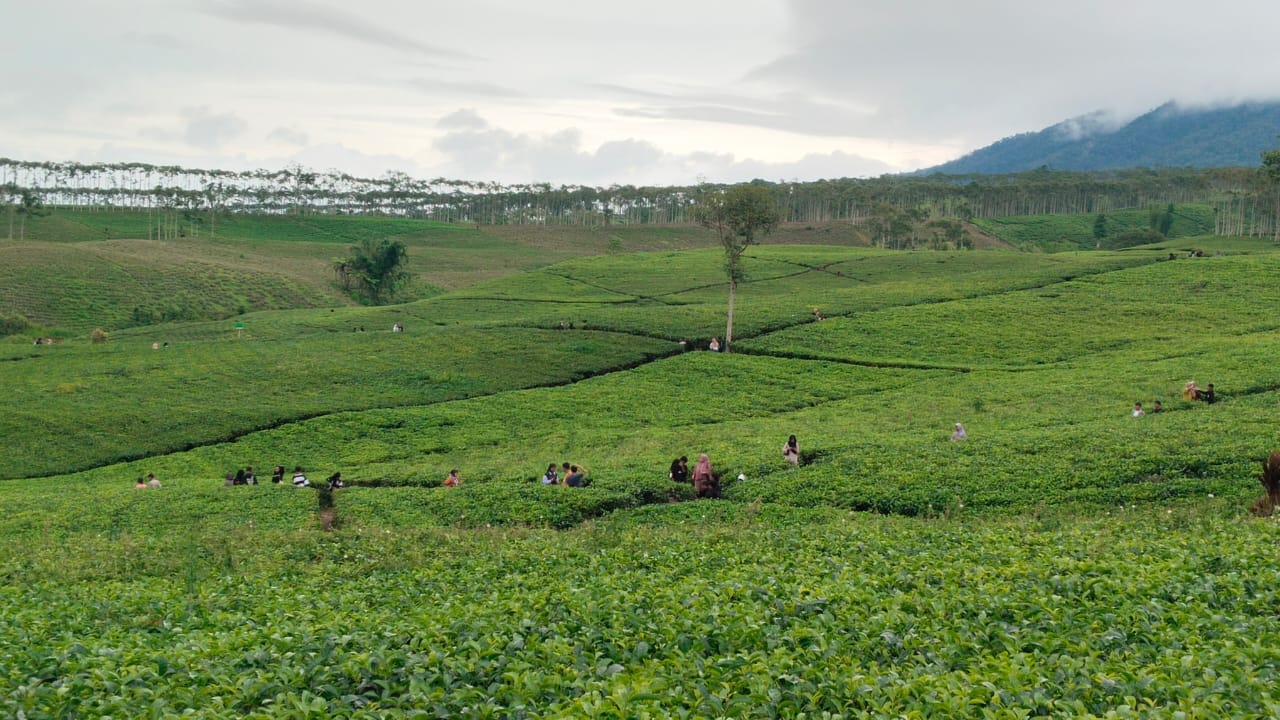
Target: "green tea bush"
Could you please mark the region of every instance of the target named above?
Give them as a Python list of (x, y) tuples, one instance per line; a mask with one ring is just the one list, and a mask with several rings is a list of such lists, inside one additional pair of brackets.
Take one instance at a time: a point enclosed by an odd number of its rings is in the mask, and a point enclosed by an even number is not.
[(4, 336), (13, 335), (25, 331), (31, 327), (30, 323), (24, 316), (19, 313), (0, 313), (0, 337)]

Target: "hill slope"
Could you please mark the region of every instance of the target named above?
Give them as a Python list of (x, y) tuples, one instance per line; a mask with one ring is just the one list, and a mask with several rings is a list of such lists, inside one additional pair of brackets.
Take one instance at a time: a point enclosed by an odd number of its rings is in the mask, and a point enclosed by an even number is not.
[(1171, 101), (1118, 127), (1099, 112), (1063, 121), (1040, 131), (1015, 135), (923, 172), (952, 174), (1017, 172), (1047, 166), (1057, 169), (1081, 171), (1149, 167), (1214, 167), (1258, 165), (1260, 152), (1276, 146), (1280, 125), (1280, 102), (1252, 102), (1229, 107), (1203, 109), (1182, 107)]

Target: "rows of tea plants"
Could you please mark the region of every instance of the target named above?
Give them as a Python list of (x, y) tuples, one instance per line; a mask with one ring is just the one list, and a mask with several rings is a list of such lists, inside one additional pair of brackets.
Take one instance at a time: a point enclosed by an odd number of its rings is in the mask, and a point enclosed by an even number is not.
[[(691, 353), (565, 386), (516, 391), (421, 406), (327, 415), (180, 453), (94, 469), (77, 478), (127, 497), (133, 478), (154, 471), (178, 492), (219, 487), (222, 472), (237, 466), (303, 465), (317, 478), (340, 469), (349, 482), (372, 487), (349, 495), (351, 501), (380, 506), (422, 504), (433, 524), (566, 526), (619, 508), (689, 496), (666, 479), (666, 466), (675, 456), (708, 452), (726, 478), (729, 499), (928, 515), (962, 503), (973, 509), (1034, 508), (1043, 504), (1079, 503), (1112, 506), (1136, 502), (1185, 500), (1213, 494), (1246, 503), (1256, 494), (1256, 464), (1276, 442), (1270, 421), (1280, 383), (1273, 368), (1258, 387), (1245, 386), (1275, 347), (1267, 336), (1201, 349), (1209, 358), (1231, 349), (1236, 364), (1218, 367), (1220, 387), (1239, 390), (1213, 405), (1178, 398), (1189, 357), (1136, 363), (1054, 367), (1013, 373), (863, 367), (838, 363), (743, 355)], [(546, 488), (533, 481), (550, 462), (585, 464), (595, 481), (587, 491)], [(1144, 418), (1129, 417), (1133, 397), (1149, 397), (1164, 390), (1167, 411)], [(780, 446), (789, 433), (799, 435), (807, 464), (795, 469), (781, 459)], [(463, 471), (462, 489), (439, 488), (441, 478), (455, 466)], [(957, 420), (968, 426), (969, 440), (952, 443), (948, 435)], [(56, 495), (59, 485), (42, 482), (31, 492)]]
[(1278, 326), (1269, 308), (1280, 302), (1280, 291), (1273, 279), (1280, 270), (1280, 255), (1267, 255), (1200, 258), (1164, 262), (1083, 277), (1011, 295), (995, 295), (860, 314), (742, 341), (742, 350), (877, 362), (912, 362), (968, 367), (1030, 367), (1080, 358), (1111, 350), (1126, 349), (1142, 361), (1192, 352), (1201, 341), (1274, 330)]
[[(585, 463), (612, 495), (585, 514), (659, 498), (668, 461), (707, 450), (730, 475), (748, 477), (730, 496), (919, 513), (959, 499), (985, 506), (1025, 505), (1038, 501), (1178, 497), (1248, 485), (1248, 468), (1275, 441), (1263, 420), (1269, 391), (1280, 385), (1268, 357), (1275, 345), (1269, 318), (1253, 301), (1268, 296), (1273, 257), (1228, 257), (1157, 263), (1141, 255), (992, 256), (988, 266), (974, 254), (885, 252), (771, 247), (767, 267), (793, 266), (805, 271), (744, 285), (744, 297), (775, 282), (773, 317), (806, 313), (797, 289), (810, 280), (863, 287), (868, 310), (744, 341), (741, 349), (798, 359), (695, 353), (566, 387), (507, 393), (506, 387), (562, 383), (677, 351), (675, 345), (589, 331), (538, 331), (500, 324), (524, 322), (553, 328), (551, 311), (589, 308), (615, 320), (628, 307), (653, 335), (685, 316), (668, 303), (556, 303), (542, 284), (522, 279), (478, 319), (466, 323), (468, 298), (448, 297), (397, 308), (263, 314), (246, 322), (253, 339), (239, 344), (198, 334), (163, 351), (54, 347), (83, 366), (9, 362), (15, 382), (12, 447), (26, 458), (15, 474), (56, 461), (67, 469), (162, 452), (198, 425), (207, 445), (229, 435), (237, 440), (106, 468), (88, 474), (119, 486), (149, 470), (180, 481), (215, 482), (229, 467), (280, 464), (337, 469), (366, 484), (432, 486), (452, 467), (462, 467), (473, 483), (496, 482), (492, 489), (456, 494), (490, 509), (469, 513), (470, 522), (560, 523), (583, 514), (538, 514), (501, 485), (524, 482), (554, 460)], [(601, 300), (609, 293), (606, 261), (580, 261), (545, 277), (585, 283)], [(1190, 378), (1218, 382), (1225, 401), (1216, 406), (1176, 402), (1178, 388)], [(811, 453), (811, 465), (788, 475), (776, 447), (794, 432)], [(1136, 426), (1126, 414), (1133, 401), (1163, 399), (1173, 412)], [(408, 316), (411, 333), (351, 333), (352, 325)], [(950, 293), (961, 299), (892, 306), (909, 295), (913, 268), (922, 268), (917, 294)], [(955, 421), (971, 427), (972, 441), (953, 448), (945, 439)], [(1149, 298), (1174, 298), (1196, 322), (1173, 316)], [(288, 419), (287, 407), (323, 417), (254, 433)], [(152, 385), (154, 397), (127, 407), (135, 382)], [(44, 432), (85, 438), (51, 452)], [(83, 374), (82, 384), (58, 382), (50, 367)], [(509, 514), (485, 494), (500, 492), (516, 499)], [(1054, 457), (1028, 459), (1032, 447), (1062, 448)], [(949, 290), (937, 265), (958, 264)], [(434, 308), (439, 327), (415, 324)], [(626, 278), (646, 267), (628, 257)], [(699, 252), (680, 259), (692, 274)], [(710, 313), (716, 305), (708, 298), (697, 311)], [(1151, 334), (1135, 340), (1135, 324)]]
[[(539, 334), (528, 327), (555, 328), (562, 324), (702, 342), (719, 331), (724, 302), (716, 255), (696, 250), (673, 258), (661, 254), (581, 261), (434, 299), (391, 308), (351, 308), (247, 314), (224, 322), (140, 328), (115, 334), (105, 346), (69, 342), (52, 347), (7, 344), (4, 351), (16, 360), (0, 369), (14, 391), (0, 401), (14, 410), (5, 419), (14, 459), (8, 476), (58, 472), (206, 443), (307, 416), (357, 409), (421, 404), (529, 385), (563, 382), (671, 352), (677, 348), (640, 337), (588, 333)], [(917, 301), (920, 293), (968, 296), (1004, 291), (1080, 273), (1101, 272), (1151, 260), (1138, 256), (1022, 256), (1015, 262), (994, 254), (987, 266), (961, 254), (904, 256), (867, 250), (793, 247), (763, 249), (748, 268), (754, 280), (743, 287), (739, 324), (742, 335), (812, 321), (811, 302), (835, 313)], [(394, 338), (385, 333), (393, 322), (403, 322), (411, 331)], [(649, 281), (661, 298), (636, 294)], [(65, 437), (67, 442), (50, 447), (44, 437)]]
[(1274, 618), (1280, 526), (1243, 519), (1213, 503), (1117, 518), (1054, 514), (1005, 520), (953, 517), (925, 520), (706, 502), (646, 508), (564, 532), (419, 529), (411, 516), (380, 516), (333, 533), (245, 526), (218, 536), (196, 533), (150, 542), (127, 535), (87, 542), (83, 554), (103, 562), (66, 564), (51, 548), (0, 544), (0, 572), (14, 580), (0, 587), (0, 710), (12, 717), (162, 717), (191, 712), (203, 717), (609, 717), (1266, 717), (1280, 712), (1273, 688), (1280, 676), (1280, 642)]
[(327, 331), (302, 335), (272, 336), (269, 322), (263, 328), (247, 320), (252, 336), (237, 339), (235, 329), (223, 326), (223, 341), (171, 342), (152, 350), (153, 334), (143, 334), (97, 346), (68, 344), (22, 349), (25, 355), (0, 367), (6, 389), (0, 432), (6, 439), (6, 458), (0, 478), (54, 474), (231, 439), (254, 430), (324, 414), (370, 408), (412, 406), (503, 391), (515, 387), (566, 383), (604, 370), (632, 365), (675, 350), (672, 343), (597, 332), (565, 334), (519, 328), (490, 333), (467, 328), (412, 327), (411, 332), (391, 333), (387, 324), (375, 332)]
[[(972, 222), (981, 229), (1023, 250), (1066, 251), (1093, 248), (1097, 240), (1093, 234), (1097, 214), (1062, 214), (983, 218), (975, 218)], [(1183, 204), (1175, 206), (1168, 237), (1181, 238), (1210, 235), (1214, 229), (1214, 210), (1210, 205)], [(1129, 231), (1151, 228), (1151, 209), (1135, 209), (1106, 212), (1106, 237), (1113, 237)], [(1166, 207), (1160, 207), (1157, 212), (1163, 212)]]

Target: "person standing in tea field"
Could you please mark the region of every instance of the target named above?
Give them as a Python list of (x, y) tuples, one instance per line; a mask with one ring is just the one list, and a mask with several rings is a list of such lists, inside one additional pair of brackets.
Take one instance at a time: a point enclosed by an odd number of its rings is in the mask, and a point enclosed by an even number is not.
[(134, 489), (140, 489), (144, 490), (148, 488), (144, 478), (140, 476), (134, 485)]
[(157, 489), (161, 488), (161, 484), (153, 473), (148, 473), (147, 477), (147, 486), (151, 489)]
[(460, 478), (458, 469), (454, 468), (450, 472), (442, 482), (442, 486), (445, 487), (455, 488), (460, 486)]
[(717, 337), (713, 337), (710, 342), (708, 347), (710, 351), (715, 352), (719, 352), (721, 348), (720, 342)]
[(244, 484), (251, 485), (257, 485), (258, 481), (254, 472), (252, 466), (246, 466), (244, 477)]
[(719, 482), (713, 471), (707, 453), (701, 454), (693, 472), (693, 484), (698, 498), (713, 498), (719, 496)]
[(1142, 402), (1135, 402), (1132, 412), (1132, 417), (1141, 417), (1146, 416), (1142, 406)]
[(304, 472), (301, 466), (296, 466), (293, 474), (292, 483), (294, 487), (309, 487), (310, 485), (309, 481)]
[(278, 465), (273, 468), (272, 481), (273, 484), (279, 484), (283, 482), (285, 471), (283, 466)]
[(798, 466), (800, 457), (797, 438), (794, 434), (789, 436), (788, 440), (784, 445), (782, 451), (784, 458), (794, 466)]
[(950, 439), (954, 441), (967, 439), (967, 432), (961, 423), (956, 423), (954, 426), (954, 430)]

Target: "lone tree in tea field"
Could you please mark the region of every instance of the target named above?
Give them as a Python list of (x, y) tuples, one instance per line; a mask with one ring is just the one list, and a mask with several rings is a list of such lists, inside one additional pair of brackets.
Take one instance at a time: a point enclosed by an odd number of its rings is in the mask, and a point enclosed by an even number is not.
[(408, 259), (407, 249), (402, 241), (394, 240), (365, 238), (351, 248), (348, 257), (334, 261), (333, 268), (345, 290), (353, 290), (370, 303), (378, 304), (394, 296), (397, 291), (410, 277), (405, 267)]
[(729, 281), (728, 314), (723, 348), (726, 353), (731, 350), (736, 286), (743, 276), (741, 259), (744, 252), (757, 238), (771, 232), (780, 222), (780, 213), (767, 187), (755, 184), (741, 184), (729, 188), (704, 193), (692, 211), (695, 219), (704, 227), (714, 230), (725, 253), (725, 271)]
[(1262, 163), (1259, 169), (1259, 175), (1262, 182), (1263, 189), (1268, 195), (1274, 212), (1273, 229), (1273, 236), (1275, 240), (1280, 241), (1280, 149), (1262, 152)]

